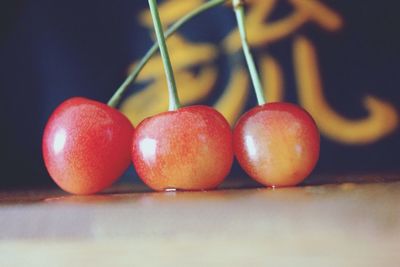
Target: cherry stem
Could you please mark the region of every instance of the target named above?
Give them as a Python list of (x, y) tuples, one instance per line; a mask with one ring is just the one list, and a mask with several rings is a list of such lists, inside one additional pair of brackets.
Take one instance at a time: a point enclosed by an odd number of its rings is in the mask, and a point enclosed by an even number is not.
[[(140, 60), (126, 79), (122, 84), (116, 91), (109, 101), (108, 100), (108, 105), (112, 107), (116, 107), (121, 100), (124, 94), (127, 90), (130, 85), (135, 81), (144, 67), (151, 58), (158, 50), (159, 46), (157, 41), (152, 46), (146, 53), (144, 57)], [(227, 1), (228, 0), (210, 0), (187, 14), (178, 20), (167, 29), (164, 34), (166, 40), (171, 36), (177, 31), (184, 25), (194, 17), (202, 13), (207, 10), (219, 5)]]
[(156, 0), (148, 0), (149, 5), (152, 18), (157, 39), (166, 76), (169, 95), (169, 111), (177, 110), (181, 106), (179, 100), (176, 84), (170, 59), (164, 35), (163, 29), (160, 18), (159, 14)]
[(247, 38), (247, 34), (245, 25), (244, 12), (244, 0), (233, 0), (233, 5), (235, 13), (239, 31), (240, 36), (243, 50), (244, 54), (250, 74), (251, 78), (255, 91), (257, 99), (259, 105), (262, 105), (266, 103), (266, 101), (260, 78), (253, 58), (250, 50)]

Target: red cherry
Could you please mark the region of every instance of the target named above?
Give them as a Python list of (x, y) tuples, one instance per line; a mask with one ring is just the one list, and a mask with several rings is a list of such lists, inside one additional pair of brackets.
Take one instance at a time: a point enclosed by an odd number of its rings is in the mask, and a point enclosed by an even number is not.
[(77, 97), (67, 100), (57, 107), (49, 119), (44, 131), (42, 148), (45, 165), (51, 177), (65, 191), (76, 194), (89, 194), (98, 192), (108, 187), (121, 176), (130, 164), (130, 152), (132, 137), (134, 129), (129, 120), (117, 110), (97, 101)]
[(137, 126), (133, 139), (132, 158), (137, 173), (146, 184), (153, 189), (159, 191), (170, 189), (189, 190), (202, 190), (215, 188), (222, 182), (230, 170), (233, 159), (232, 136), (229, 124), (223, 116), (215, 110), (206, 106), (191, 106), (159, 114), (143, 121)]
[(319, 133), (315, 123), (311, 116), (303, 109), (293, 104), (285, 103), (271, 103), (255, 107), (242, 116), (235, 127), (233, 136), (235, 154), (241, 166), (246, 172), (249, 175), (257, 181), (267, 186), (274, 186), (279, 187), (296, 185), (304, 180), (311, 172), (315, 166), (319, 157), (320, 141)]

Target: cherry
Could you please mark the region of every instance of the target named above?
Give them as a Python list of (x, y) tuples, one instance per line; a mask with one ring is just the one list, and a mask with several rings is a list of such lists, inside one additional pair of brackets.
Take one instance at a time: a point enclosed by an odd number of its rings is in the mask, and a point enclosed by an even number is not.
[(315, 123), (310, 115), (303, 109), (293, 104), (285, 103), (271, 103), (255, 107), (243, 115), (236, 124), (233, 135), (234, 148), (235, 154), (241, 166), (246, 172), (249, 175), (257, 181), (267, 186), (274, 186), (279, 187), (296, 185), (304, 180), (311, 172), (318, 161), (320, 145), (320, 139), (318, 130)]
[(121, 113), (115, 109), (102, 103), (84, 98), (76, 97), (67, 100), (58, 106), (49, 119), (45, 128), (43, 137), (42, 148), (45, 165), (52, 179), (65, 191), (76, 194), (89, 194), (98, 192), (108, 187), (121, 176), (130, 164), (130, 150), (134, 128), (128, 119)]
[(132, 150), (132, 161), (140, 178), (151, 188), (158, 191), (170, 189), (189, 190), (203, 190), (215, 188), (222, 182), (230, 170), (233, 160), (232, 133), (229, 125), (225, 118), (217, 111), (207, 106), (190, 106), (162, 113), (144, 120), (138, 125), (134, 134)]
[(194, 106), (181, 108), (169, 55), (161, 23), (156, 0), (148, 0), (150, 10), (167, 80), (169, 96), (169, 111), (146, 119), (139, 124), (134, 134), (132, 149), (132, 161), (140, 178), (151, 188), (158, 191), (170, 189), (189, 190), (204, 190), (214, 188), (220, 184), (228, 173), (231, 167), (233, 159), (232, 134), (228, 123), (222, 115), (212, 108), (205, 106)]
[(235, 154), (242, 168), (255, 180), (265, 185), (278, 187), (295, 185), (301, 182), (311, 173), (317, 162), (319, 155), (320, 138), (318, 130), (312, 118), (306, 111), (295, 105), (287, 103), (275, 103), (267, 104), (259, 75), (248, 43), (245, 23), (244, 0), (232, 0), (236, 17), (244, 55), (248, 67), (259, 106), (252, 109), (243, 115), (236, 124), (233, 135)]

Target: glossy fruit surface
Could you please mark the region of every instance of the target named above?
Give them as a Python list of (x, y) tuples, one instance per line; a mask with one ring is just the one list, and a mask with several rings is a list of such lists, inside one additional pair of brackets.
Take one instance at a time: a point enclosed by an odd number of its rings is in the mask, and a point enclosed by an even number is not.
[(230, 127), (225, 118), (215, 110), (206, 106), (190, 106), (173, 111), (165, 112), (144, 120), (138, 125), (134, 134), (132, 153), (132, 160), (138, 174), (145, 183), (154, 190), (160, 191), (169, 189), (188, 190), (202, 190), (214, 188), (220, 184), (229, 172), (233, 161), (232, 135)]
[(108, 187), (121, 176), (130, 164), (130, 151), (134, 128), (128, 119), (117, 110), (97, 101), (76, 97), (67, 100), (57, 107), (49, 119), (44, 131), (42, 146), (43, 157), (47, 170), (55, 182), (65, 191), (76, 194), (89, 194), (98, 192)]
[(304, 180), (311, 172), (315, 166), (319, 158), (320, 138), (318, 130), (315, 123), (310, 115), (303, 109), (293, 104), (287, 103), (271, 103), (255, 107), (243, 115), (239, 120), (235, 127), (233, 136), (234, 140), (234, 148), (235, 154), (242, 168), (253, 178), (257, 181), (267, 186), (274, 186), (279, 187), (296, 185)]

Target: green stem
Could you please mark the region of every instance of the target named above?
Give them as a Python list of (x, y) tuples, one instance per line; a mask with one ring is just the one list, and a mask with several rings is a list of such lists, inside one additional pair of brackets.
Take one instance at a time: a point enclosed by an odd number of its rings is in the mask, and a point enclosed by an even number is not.
[(233, 0), (233, 5), (236, 17), (244, 54), (248, 67), (253, 85), (254, 87), (257, 99), (259, 105), (262, 105), (266, 103), (264, 92), (262, 88), (262, 83), (261, 85), (260, 77), (258, 73), (248, 44), (247, 38), (246, 27), (245, 29), (244, 9), (243, 5), (245, 0)]
[(176, 84), (170, 59), (164, 35), (163, 29), (160, 18), (157, 5), (157, 0), (148, 0), (149, 5), (152, 18), (157, 39), (158, 42), (167, 81), (169, 96), (169, 111), (174, 111), (180, 108), (180, 104), (176, 86)]
[[(150, 59), (157, 51), (159, 47), (156, 41), (152, 46), (146, 53), (144, 57), (140, 60), (126, 79), (122, 84), (116, 91), (109, 101), (108, 100), (108, 105), (112, 107), (116, 107), (121, 100), (123, 95), (127, 90), (130, 84), (134, 82), (146, 64)], [(210, 0), (187, 14), (170, 26), (164, 34), (166, 39), (170, 37), (184, 25), (194, 17), (204, 12), (205, 11), (223, 3), (228, 0)]]

